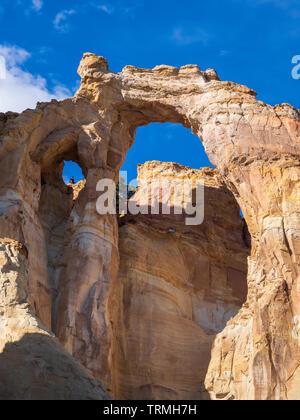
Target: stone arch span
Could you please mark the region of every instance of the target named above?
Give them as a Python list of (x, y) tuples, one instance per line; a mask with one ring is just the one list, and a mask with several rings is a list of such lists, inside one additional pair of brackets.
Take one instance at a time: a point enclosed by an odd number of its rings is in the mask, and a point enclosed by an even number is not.
[[(299, 111), (287, 104), (273, 107), (256, 100), (256, 93), (246, 87), (229, 82), (221, 82), (214, 70), (203, 72), (196, 66), (186, 66), (180, 69), (160, 65), (152, 70), (142, 70), (127, 65), (119, 75), (109, 72), (106, 60), (87, 53), (78, 68), (83, 82), (76, 96), (88, 98), (102, 108), (118, 113), (118, 122), (114, 128), (118, 133), (115, 141), (113, 136), (107, 164), (113, 167), (118, 160), (116, 146), (121, 137), (125, 124), (133, 134), (137, 126), (156, 121), (182, 123), (202, 139), (209, 158), (217, 168), (229, 188), (234, 194), (243, 212), (253, 239), (252, 254), (249, 260), (249, 272), (248, 276), (249, 294), (247, 304), (216, 341), (206, 384), (213, 398), (259, 399), (286, 398), (294, 395), (299, 373), (299, 343), (292, 338), (293, 319), (299, 312), (299, 201), (299, 150), (300, 135)], [(119, 156), (124, 160), (123, 149)]]
[[(219, 80), (217, 73), (213, 70), (202, 72), (198, 66), (185, 66), (179, 69), (168, 66), (159, 66), (150, 71), (128, 66), (120, 73), (110, 73), (106, 59), (92, 54), (85, 54), (79, 67), (79, 73), (82, 79), (81, 87), (73, 98), (64, 101), (38, 105), (35, 111), (28, 110), (20, 115), (9, 113), (0, 115), (0, 131), (1, 139), (0, 158), (3, 174), (0, 181), (3, 207), (0, 220), (1, 235), (23, 243), (34, 251), (44, 246), (39, 226), (38, 210), (41, 168), (49, 161), (72, 150), (87, 177), (84, 200), (74, 218), (74, 234), (66, 252), (66, 261), (61, 270), (57, 323), (52, 328), (69, 351), (99, 377), (106, 388), (111, 389), (112, 380), (110, 369), (114, 356), (110, 350), (110, 337), (118, 326), (113, 324), (116, 295), (112, 296), (110, 291), (116, 281), (118, 267), (117, 226), (114, 217), (103, 217), (100, 221), (95, 212), (96, 182), (103, 177), (115, 179), (133, 142), (136, 128), (151, 122), (174, 122), (183, 124), (202, 139), (207, 155), (237, 199), (247, 222), (252, 238), (252, 252), (249, 261), (248, 285), (249, 291), (247, 303), (216, 339), (205, 385), (213, 399), (291, 399), (296, 397), (300, 374), (299, 342), (295, 333), (295, 321), (300, 313), (299, 285), (300, 223), (300, 171), (299, 167), (300, 143), (300, 115), (298, 110), (287, 104), (272, 107), (256, 100), (256, 93), (247, 87)], [(44, 324), (51, 326), (51, 302), (47, 275), (42, 261), (37, 266), (29, 255), (29, 294), (41, 295), (34, 312)], [(94, 330), (103, 336), (101, 348), (94, 338)], [(67, 310), (68, 304), (75, 308), (76, 316)], [(81, 291), (75, 296), (74, 289)]]

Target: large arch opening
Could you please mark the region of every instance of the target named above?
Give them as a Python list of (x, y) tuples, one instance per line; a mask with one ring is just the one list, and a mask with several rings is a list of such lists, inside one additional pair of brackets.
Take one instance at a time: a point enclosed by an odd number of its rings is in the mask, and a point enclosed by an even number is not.
[(128, 152), (121, 171), (127, 171), (129, 180), (135, 179), (137, 175), (137, 168), (138, 164), (143, 164), (147, 161), (174, 162), (197, 169), (201, 167), (214, 167), (206, 155), (203, 145), (199, 138), (191, 133), (191, 130), (178, 123), (152, 123), (146, 126), (139, 127), (136, 133), (135, 141), (132, 147)]
[[(135, 142), (128, 153), (122, 169), (128, 173), (127, 178), (130, 185), (136, 177), (139, 163), (139, 178), (147, 178), (150, 171), (160, 176), (201, 177), (205, 180), (205, 217), (203, 225), (192, 227), (186, 226), (183, 219), (173, 214), (167, 215), (127, 215), (119, 220), (119, 245), (120, 259), (119, 280), (122, 292), (122, 305), (119, 318), (123, 320), (123, 341), (117, 357), (117, 377), (114, 394), (115, 398), (157, 400), (164, 399), (187, 400), (204, 400), (209, 398), (204, 382), (210, 359), (211, 349), (216, 335), (224, 329), (228, 321), (238, 313), (247, 296), (247, 259), (250, 249), (245, 240), (247, 232), (234, 196), (224, 185), (214, 169), (205, 152), (201, 141), (186, 128), (179, 124), (163, 123), (153, 123), (137, 130)], [(139, 189), (132, 199), (143, 202), (143, 192)]]

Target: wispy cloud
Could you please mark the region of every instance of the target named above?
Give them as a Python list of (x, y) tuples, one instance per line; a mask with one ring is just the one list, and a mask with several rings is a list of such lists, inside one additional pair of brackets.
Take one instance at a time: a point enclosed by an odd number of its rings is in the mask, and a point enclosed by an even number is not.
[(96, 10), (104, 14), (111, 15), (116, 14), (121, 15), (125, 15), (133, 17), (134, 11), (136, 7), (131, 7), (125, 6), (123, 1), (119, 1), (113, 6), (109, 3), (98, 3), (94, 0), (77, 6), (71, 9), (66, 9), (59, 12), (55, 17), (53, 22), (55, 29), (63, 33), (68, 32), (71, 26), (68, 22), (68, 18), (72, 15), (78, 14), (87, 14), (92, 12), (90, 11)]
[(32, 8), (36, 11), (40, 11), (42, 9), (43, 5), (43, 0), (32, 0)]
[(56, 14), (55, 18), (53, 22), (55, 29), (60, 32), (64, 33), (68, 32), (71, 26), (68, 21), (68, 19), (71, 15), (80, 14), (86, 14), (90, 13), (93, 9), (98, 11), (104, 14), (110, 15), (117, 14), (122, 15), (133, 16), (136, 7), (129, 7), (124, 5), (124, 2), (119, 1), (113, 6), (109, 3), (98, 3), (94, 1), (87, 2), (71, 9), (67, 9), (63, 10)]
[(3, 45), (0, 44), (0, 55), (5, 58), (7, 66), (12, 67), (23, 64), (26, 60), (30, 58), (31, 54), (24, 49), (21, 48), (17, 46), (13, 46)]
[(46, 79), (39, 75), (34, 75), (23, 69), (23, 64), (32, 56), (29, 52), (17, 46), (3, 45), (0, 44), (0, 56), (5, 58), (6, 66), (6, 76), (4, 80), (0, 80), (0, 89), (1, 93), (0, 98), (0, 112), (5, 112), (10, 111), (21, 112), (27, 108), (35, 108), (37, 102), (49, 101), (54, 98), (59, 100), (71, 96), (71, 92), (66, 87), (61, 84), (57, 83), (54, 85), (53, 89), (49, 90)]
[(75, 9), (65, 9), (67, 10), (63, 10), (58, 13), (57, 14), (53, 22), (55, 29), (61, 32), (66, 32), (69, 30), (70, 26), (68, 22), (67, 21), (68, 17), (77, 13)]
[(229, 55), (230, 53), (230, 51), (228, 50), (222, 49), (224, 50), (220, 50), (219, 55), (223, 57)]
[(254, 6), (269, 5), (268, 4), (281, 9), (285, 11), (288, 15), (295, 19), (300, 17), (299, 2), (299, 0), (248, 0), (248, 4), (249, 3)]
[(99, 5), (95, 5), (95, 6), (97, 9), (102, 11), (110, 15), (114, 13), (115, 10), (111, 5), (107, 4), (103, 4)]
[(22, 8), (25, 15), (29, 16), (31, 15), (33, 11), (38, 12), (40, 12), (43, 7), (44, 3), (44, 0), (15, 0), (15, 6), (20, 7)]
[(209, 33), (204, 30), (200, 28), (196, 28), (187, 30), (180, 26), (175, 28), (174, 29), (171, 36), (171, 40), (175, 41), (178, 45), (185, 46), (197, 43), (200, 43), (204, 45), (207, 45), (208, 41), (210, 40), (211, 36)]
[(91, 7), (110, 15), (116, 14), (121, 15), (126, 15), (130, 17), (133, 17), (135, 11), (138, 6), (137, 4), (128, 6), (127, 2), (123, 1), (116, 1), (113, 6), (111, 3), (102, 3), (100, 4), (93, 1), (89, 3)]

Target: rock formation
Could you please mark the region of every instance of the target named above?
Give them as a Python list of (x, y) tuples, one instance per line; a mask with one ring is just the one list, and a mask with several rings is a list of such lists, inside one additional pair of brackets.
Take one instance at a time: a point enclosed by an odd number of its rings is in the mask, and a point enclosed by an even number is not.
[[(111, 392), (115, 390), (114, 367), (117, 360), (114, 345), (118, 337), (119, 301), (121, 291), (117, 292), (119, 263), (118, 223), (115, 215), (100, 216), (96, 211), (97, 182), (105, 177), (116, 181), (128, 149), (132, 146), (136, 129), (151, 122), (168, 122), (181, 123), (202, 139), (207, 155), (218, 171), (223, 183), (234, 195), (245, 217), (252, 239), (252, 249), (248, 264), (248, 295), (246, 303), (215, 340), (205, 384), (212, 399), (299, 399), (300, 367), (299, 335), (300, 303), (299, 295), (300, 213), (300, 112), (288, 104), (273, 107), (256, 100), (256, 93), (244, 86), (220, 81), (214, 70), (202, 72), (198, 66), (185, 66), (180, 69), (161, 65), (149, 71), (128, 66), (120, 73), (110, 73), (106, 59), (92, 54), (85, 54), (79, 68), (82, 84), (75, 97), (64, 101), (38, 104), (36, 110), (28, 110), (19, 115), (14, 113), (0, 114), (0, 161), (2, 172), (0, 182), (0, 235), (3, 239), (2, 288), (11, 282), (16, 293), (22, 282), (23, 294), (1, 309), (1, 331), (4, 324), (3, 346), (21, 339), (13, 333), (15, 327), (2, 320), (18, 317), (9, 311), (19, 311), (19, 304), (29, 308), (31, 322), (41, 331), (52, 330), (68, 352), (101, 381), (102, 387)], [(62, 161), (72, 159), (80, 165), (86, 177), (86, 184), (74, 204), (72, 192), (62, 181)], [(59, 354), (55, 339), (48, 336), (45, 347), (54, 345)], [(13, 255), (9, 273), (7, 278), (7, 255)], [(26, 334), (28, 327), (19, 322), (20, 334)], [(7, 250), (7, 239), (17, 245)], [(136, 234), (129, 225), (122, 228)], [(21, 253), (25, 246), (29, 257)], [(21, 267), (24, 259), (26, 275)], [(78, 366), (71, 357), (70, 364)], [(62, 384), (60, 396), (65, 392)]]

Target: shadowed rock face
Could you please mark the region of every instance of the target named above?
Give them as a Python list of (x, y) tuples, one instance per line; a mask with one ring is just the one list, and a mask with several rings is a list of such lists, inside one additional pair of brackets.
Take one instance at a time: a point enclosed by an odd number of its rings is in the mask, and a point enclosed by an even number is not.
[[(246, 303), (236, 316), (216, 338), (206, 379), (206, 387), (212, 399), (299, 399), (300, 361), (298, 326), (300, 313), (299, 287), (300, 219), (300, 165), (300, 112), (288, 104), (272, 107), (256, 100), (255, 92), (243, 86), (221, 81), (213, 70), (202, 71), (196, 66), (186, 66), (180, 69), (161, 65), (150, 71), (127, 66), (120, 74), (110, 73), (105, 59), (92, 54), (85, 54), (79, 68), (82, 84), (75, 97), (64, 101), (39, 104), (35, 110), (28, 110), (19, 115), (11, 113), (0, 114), (0, 161), (2, 172), (0, 182), (0, 235), (25, 245), (28, 251), (28, 282), (25, 301), (31, 299), (34, 319), (53, 330), (67, 350), (101, 380), (104, 387), (110, 391), (114, 385), (112, 344), (117, 334), (118, 307), (115, 303), (119, 261), (117, 220), (114, 216), (100, 217), (96, 211), (96, 183), (103, 178), (115, 179), (133, 142), (137, 127), (153, 122), (167, 122), (182, 123), (202, 139), (209, 158), (217, 168), (224, 183), (233, 193), (243, 212), (252, 238), (252, 248), (248, 271), (248, 297)], [(87, 178), (86, 185), (73, 206), (71, 190), (64, 186), (61, 177), (61, 163), (64, 159), (77, 161)]]
[(95, 379), (66, 352), (52, 333), (45, 328), (35, 315), (31, 297), (28, 293), (28, 276), (27, 265), (28, 251), (25, 246), (13, 240), (6, 238), (0, 238), (0, 259), (1, 263), (0, 280), (0, 400), (7, 400), (66, 400), (102, 400), (111, 398), (102, 389), (99, 382)]

